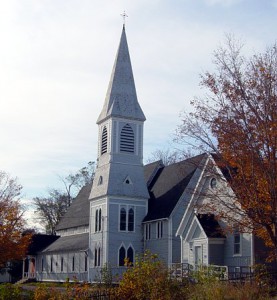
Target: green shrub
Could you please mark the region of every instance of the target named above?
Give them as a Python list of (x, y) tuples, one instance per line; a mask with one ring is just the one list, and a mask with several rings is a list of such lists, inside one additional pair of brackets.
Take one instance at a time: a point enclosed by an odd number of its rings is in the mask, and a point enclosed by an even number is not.
[(24, 293), (23, 293), (21, 288), (17, 285), (9, 284), (1, 284), (0, 287), (0, 300), (7, 300), (7, 299), (18, 300), (27, 299), (25, 298), (24, 297)]
[(135, 263), (131, 267), (129, 264), (127, 271), (123, 275), (123, 277), (119, 284), (118, 291), (118, 298), (121, 300), (165, 300), (184, 299), (182, 295), (182, 290), (179, 284), (175, 281), (170, 279), (169, 273), (167, 267), (164, 266), (162, 262), (158, 260), (157, 255), (152, 254), (147, 250), (143, 255), (136, 257)]

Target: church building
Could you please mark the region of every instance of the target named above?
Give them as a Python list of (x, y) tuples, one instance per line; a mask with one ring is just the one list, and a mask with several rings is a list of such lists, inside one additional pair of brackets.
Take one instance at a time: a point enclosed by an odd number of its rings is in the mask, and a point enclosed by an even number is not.
[[(109, 266), (114, 274), (122, 274), (126, 269), (124, 262), (127, 257), (130, 263), (135, 261), (137, 255), (149, 250), (154, 253), (168, 266), (178, 263), (189, 264), (193, 269), (198, 265), (216, 265), (241, 268), (253, 265), (255, 241), (252, 234), (242, 233), (227, 234), (223, 229), (226, 224), (217, 220), (212, 212), (197, 212), (196, 205), (212, 199), (211, 195), (220, 187), (231, 189), (212, 155), (206, 153), (166, 166), (160, 161), (143, 165), (143, 138), (145, 115), (138, 101), (126, 36), (125, 26), (123, 26), (121, 37), (103, 107), (97, 120), (98, 130), (98, 148), (97, 165), (93, 183), (82, 188), (78, 195), (56, 228), (57, 239), (43, 249), (29, 255), (28, 259), (32, 261), (32, 275), (39, 281), (63, 281), (67, 279), (94, 282), (101, 276), (101, 269), (105, 266)], [(216, 171), (210, 173), (210, 166)], [(27, 269), (25, 276), (30, 276)]]

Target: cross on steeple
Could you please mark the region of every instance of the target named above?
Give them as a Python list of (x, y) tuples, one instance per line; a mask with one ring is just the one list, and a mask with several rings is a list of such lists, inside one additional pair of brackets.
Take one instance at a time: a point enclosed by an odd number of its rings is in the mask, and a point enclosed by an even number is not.
[(126, 17), (128, 17), (128, 16), (125, 11), (124, 9), (124, 11), (121, 15), (123, 19), (123, 25), (125, 28)]

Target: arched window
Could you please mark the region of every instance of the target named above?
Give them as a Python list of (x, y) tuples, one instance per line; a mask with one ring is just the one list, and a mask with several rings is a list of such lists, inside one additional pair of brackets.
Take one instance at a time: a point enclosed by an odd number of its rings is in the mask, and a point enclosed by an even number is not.
[(98, 260), (97, 262), (98, 258), (98, 253), (97, 248), (95, 248), (94, 253), (94, 265), (95, 267), (98, 266)]
[(107, 144), (108, 140), (107, 137), (108, 139), (107, 134), (107, 130), (106, 125), (103, 129), (102, 134), (101, 152), (101, 155), (107, 152)]
[(96, 267), (100, 266), (101, 258), (101, 251), (100, 246), (99, 248), (95, 248), (94, 253), (94, 266)]
[(124, 266), (125, 264), (126, 251), (124, 247), (125, 246), (121, 246), (120, 250), (119, 251), (119, 266)]
[(132, 247), (130, 246), (127, 251), (127, 254), (128, 262), (132, 265), (134, 261), (134, 252)]
[(122, 231), (126, 231), (126, 210), (125, 208), (121, 208), (120, 213), (120, 230)]
[(98, 231), (98, 227), (99, 213), (98, 209), (96, 209), (95, 214), (95, 232), (97, 232)]
[(120, 152), (134, 153), (134, 134), (133, 130), (129, 124), (127, 124), (122, 128), (120, 136)]
[(101, 218), (102, 220), (101, 212), (101, 208), (99, 209), (98, 222), (98, 231), (101, 231)]
[(102, 185), (103, 183), (103, 178), (104, 177), (100, 176), (98, 181), (98, 185)]
[(101, 264), (100, 258), (101, 256), (101, 250), (102, 249), (98, 248), (98, 266), (102, 265)]
[(134, 212), (133, 208), (130, 208), (128, 212), (128, 231), (134, 231)]
[(100, 232), (101, 230), (102, 213), (101, 208), (97, 209), (96, 208), (95, 215), (95, 232)]

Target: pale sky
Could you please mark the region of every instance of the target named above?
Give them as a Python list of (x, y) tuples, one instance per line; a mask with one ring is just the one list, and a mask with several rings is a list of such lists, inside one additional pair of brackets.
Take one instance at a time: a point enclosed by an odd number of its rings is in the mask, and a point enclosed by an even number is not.
[(276, 41), (277, 15), (277, 0), (111, 0), (0, 0), (0, 169), (16, 176), (24, 188), (24, 203), (28, 204), (34, 196), (45, 196), (49, 187), (57, 188), (61, 186), (58, 175), (64, 176), (81, 168), (89, 161), (95, 161), (97, 156), (97, 128), (96, 121), (103, 104), (122, 29), (122, 20), (121, 13), (126, 9), (126, 31), (139, 102), (147, 118), (144, 129), (144, 156), (146, 160), (156, 149), (167, 149), (176, 128), (180, 121), (180, 111), (190, 110), (189, 100), (206, 92), (199, 87), (200, 74), (207, 70), (212, 70), (212, 53), (224, 40), (224, 34), (233, 34), (245, 44), (245, 54), (262, 51)]

